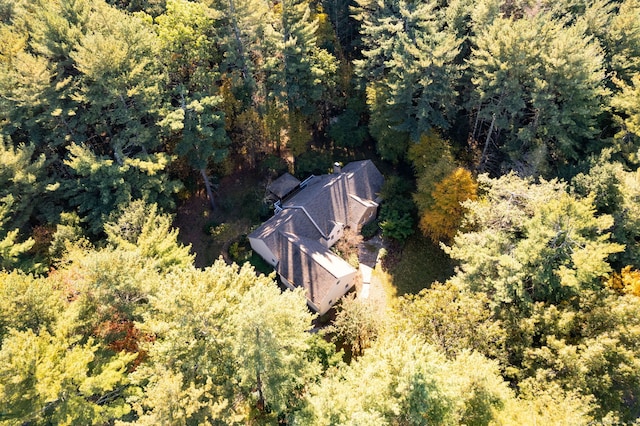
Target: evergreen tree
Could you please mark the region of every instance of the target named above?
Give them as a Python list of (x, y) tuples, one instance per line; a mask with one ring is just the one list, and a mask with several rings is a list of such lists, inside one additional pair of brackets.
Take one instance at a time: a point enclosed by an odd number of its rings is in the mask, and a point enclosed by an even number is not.
[(218, 422), (243, 424), (250, 420), (252, 407), (269, 408), (277, 414), (297, 404), (297, 396), (303, 389), (307, 382), (319, 374), (319, 366), (307, 359), (311, 335), (307, 334), (312, 316), (307, 310), (305, 300), (299, 292), (281, 292), (269, 277), (256, 277), (253, 267), (228, 266), (220, 259), (211, 267), (201, 271), (191, 268), (178, 268), (161, 280), (149, 299), (150, 307), (143, 314), (144, 321), (140, 323), (141, 331), (155, 336), (143, 346), (149, 356), (133, 375), (132, 379), (144, 389), (144, 393), (130, 398), (141, 424), (176, 422)]
[(465, 203), (470, 212), (467, 218), (474, 230), (459, 234), (448, 251), (453, 258), (461, 261), (460, 270), (455, 279), (464, 288), (485, 292), (491, 295), (493, 305), (513, 304), (524, 309), (533, 301), (544, 301), (558, 303), (579, 295), (582, 290), (600, 288), (602, 279), (611, 269), (608, 262), (609, 255), (621, 251), (623, 247), (610, 241), (610, 235), (607, 231), (613, 223), (612, 217), (607, 215), (596, 215), (592, 198), (576, 199), (565, 192), (566, 186), (553, 181), (534, 184), (510, 174), (495, 180), (483, 176), (479, 177), (481, 195), (478, 200)]
[(596, 134), (596, 119), (603, 110), (604, 80), (602, 51), (585, 33), (587, 28), (581, 24), (564, 26), (562, 21), (555, 21), (543, 12), (531, 16), (520, 19), (496, 19), (486, 28), (479, 27), (470, 61), (474, 74), (472, 81), (475, 86), (471, 102), (476, 117), (471, 139), (478, 142), (482, 151), (479, 168), (485, 168), (490, 157), (496, 158), (496, 149), (507, 157), (507, 165), (526, 174), (549, 174), (549, 165), (575, 164), (585, 153), (595, 150), (592, 141)]
[(222, 56), (217, 47), (218, 32), (215, 27), (219, 13), (201, 3), (182, 0), (168, 0), (165, 13), (155, 18), (155, 28), (158, 34), (158, 42), (162, 55), (161, 60), (168, 72), (168, 87), (169, 95), (179, 99), (185, 90), (191, 92), (200, 92), (208, 94), (215, 94), (217, 81), (220, 75), (218, 67)]
[(435, 282), (429, 289), (423, 289), (418, 295), (405, 295), (400, 299), (398, 309), (400, 316), (400, 323), (405, 322), (410, 333), (420, 336), (428, 343), (436, 347), (449, 358), (453, 358), (466, 350), (472, 349), (488, 357), (500, 359), (505, 341), (505, 333), (499, 322), (494, 319), (487, 295), (483, 293), (471, 293), (462, 291), (456, 286), (450, 282), (443, 284)]
[(613, 81), (618, 85), (619, 91), (612, 97), (611, 102), (614, 112), (614, 119), (620, 130), (615, 137), (616, 141), (619, 145), (618, 149), (626, 158), (630, 163), (637, 164), (640, 160), (640, 86), (640, 72), (632, 77), (629, 84), (617, 79)]
[(0, 377), (3, 383), (0, 387), (0, 396), (8, 410), (3, 412), (3, 418), (18, 423), (32, 422), (100, 424), (108, 420), (120, 418), (128, 412), (128, 408), (123, 399), (111, 394), (126, 382), (126, 366), (135, 355), (121, 355), (106, 363), (96, 363), (96, 353), (100, 347), (91, 340), (85, 343), (78, 342), (78, 337), (53, 334), (43, 331), (39, 333), (29, 330), (19, 332), (14, 330), (4, 339), (0, 355)]
[(215, 203), (211, 186), (211, 182), (207, 170), (209, 161), (220, 162), (227, 156), (229, 140), (224, 125), (224, 113), (218, 109), (222, 98), (215, 96), (209, 96), (198, 99), (187, 99), (183, 93), (180, 107), (168, 113), (160, 124), (179, 138), (175, 150), (176, 154), (186, 159), (188, 164), (199, 172), (204, 182), (211, 208), (215, 210)]
[(310, 349), (306, 334), (313, 318), (306, 308), (306, 302), (301, 292), (280, 291), (274, 284), (258, 281), (243, 295), (235, 312), (230, 317), (231, 334), (234, 338), (233, 354), (238, 366), (237, 372), (241, 391), (247, 397), (253, 393), (257, 393), (257, 407), (261, 410), (269, 409), (277, 413), (289, 411), (297, 402), (296, 393), (302, 390), (310, 380), (319, 374), (318, 366), (308, 360), (306, 352)]
[(55, 288), (52, 281), (42, 278), (38, 278), (16, 271), (0, 273), (0, 345), (11, 330), (21, 331), (32, 330), (37, 334), (41, 331), (53, 332), (56, 321), (65, 307), (63, 292)]
[(640, 259), (640, 243), (635, 239), (640, 231), (640, 208), (637, 203), (640, 196), (640, 182), (637, 170), (632, 172), (625, 171), (622, 164), (611, 160), (612, 149), (603, 150), (600, 156), (591, 159), (589, 173), (580, 173), (573, 178), (571, 187), (574, 192), (580, 196), (592, 196), (594, 200), (594, 206), (599, 214), (610, 214), (615, 219), (611, 230), (612, 240), (624, 246), (624, 251), (611, 255), (611, 264), (617, 271), (628, 265), (637, 264)]
[(31, 145), (22, 145), (14, 146), (0, 135), (0, 268), (10, 268), (21, 266), (29, 269), (35, 267), (32, 262), (27, 262), (24, 254), (34, 246), (34, 239), (21, 237), (20, 234), (28, 233), (29, 222), (37, 217), (43, 221), (52, 220), (55, 216), (55, 211), (52, 207), (48, 194), (56, 189), (56, 185), (47, 185), (51, 182), (46, 175), (46, 161), (44, 155), (34, 156), (35, 147)]
[(10, 195), (0, 199), (0, 269), (11, 269), (19, 265), (20, 257), (34, 246), (34, 240), (30, 238), (21, 242), (18, 241), (19, 229), (11, 229), (6, 226), (5, 221), (10, 218), (11, 209), (13, 204), (13, 197)]
[(144, 156), (140, 155), (135, 158), (127, 158), (121, 166), (106, 156), (98, 156), (85, 146), (73, 144), (69, 146), (69, 157), (65, 162), (72, 174), (72, 178), (62, 183), (70, 204), (78, 209), (78, 212), (92, 234), (97, 235), (102, 232), (104, 224), (117, 209), (136, 199), (141, 199), (150, 203), (157, 203), (164, 207), (171, 207), (174, 201), (169, 197), (181, 187), (177, 182), (169, 180), (167, 175), (161, 172), (168, 166), (169, 157), (161, 153)]
[(454, 64), (460, 43), (452, 32), (446, 31), (441, 12), (436, 7), (435, 2), (415, 3), (400, 1), (376, 1), (363, 0), (358, 2), (354, 17), (360, 21), (363, 46), (363, 59), (355, 61), (357, 75), (363, 78), (367, 87), (367, 102), (371, 110), (370, 131), (377, 142), (379, 153), (385, 158), (396, 161), (404, 156), (410, 139), (417, 142), (421, 135), (435, 129), (449, 129), (456, 96), (455, 84), (459, 76), (459, 67)]
[[(157, 130), (154, 123), (159, 104), (159, 84), (162, 74), (156, 65), (155, 57), (157, 53), (154, 35), (142, 19), (120, 12), (101, 3), (93, 3), (83, 0), (60, 0), (43, 3), (42, 7), (24, 9), (24, 15), (18, 18), (24, 21), (29, 35), (23, 53), (19, 52), (8, 68), (8, 82), (18, 82), (16, 89), (8, 88), (10, 122), (9, 131), (17, 142), (32, 141), (42, 150), (57, 146), (64, 146), (73, 141), (77, 143), (89, 142), (96, 151), (112, 156), (121, 165), (125, 157), (154, 148), (158, 145)], [(29, 63), (37, 66), (28, 74), (24, 66)]]
[(55, 213), (46, 196), (47, 192), (53, 192), (58, 186), (53, 185), (47, 175), (45, 155), (34, 155), (35, 146), (21, 144), (17, 146), (13, 146), (10, 140), (5, 140), (0, 134), (0, 200), (7, 200), (11, 197), (11, 204), (10, 217), (4, 224), (5, 229), (22, 229), (36, 214), (44, 219), (52, 219)]
[(105, 223), (105, 230), (108, 243), (121, 250), (138, 251), (147, 262), (147, 266), (162, 271), (166, 271), (180, 267), (186, 267), (193, 264), (193, 255), (189, 253), (191, 247), (181, 245), (178, 241), (178, 229), (171, 228), (172, 219), (169, 215), (160, 213), (157, 204), (146, 205), (143, 200), (137, 200), (127, 206), (120, 212), (116, 221)]
[(307, 409), (296, 419), (299, 424), (345, 424), (349, 425), (412, 424), (489, 424), (503, 403), (514, 398), (498, 374), (496, 364), (488, 361), (480, 355), (464, 353), (451, 363), (447, 362), (441, 354), (415, 336), (401, 334), (379, 340), (363, 357), (338, 371), (333, 371), (310, 389)]
[(252, 269), (227, 266), (221, 259), (205, 270), (198, 270), (192, 267), (178, 268), (158, 281), (149, 298), (149, 307), (142, 312), (143, 321), (138, 324), (142, 333), (153, 337), (140, 344), (147, 355), (145, 360), (131, 376), (132, 381), (142, 389), (140, 393), (131, 395), (130, 401), (136, 415), (135, 424), (227, 422), (232, 424), (241, 422), (246, 414), (244, 400), (235, 399), (233, 375), (236, 367), (230, 353), (231, 338), (223, 331), (223, 325), (230, 315), (230, 310), (255, 279)]
[[(132, 198), (142, 198), (168, 206), (177, 186), (162, 172), (168, 165), (169, 157), (157, 153), (160, 143), (157, 121), (161, 103), (160, 83), (164, 76), (157, 60), (157, 38), (149, 24), (139, 16), (133, 16), (110, 7), (102, 2), (94, 3), (84, 0), (60, 0), (42, 3), (41, 7), (21, 8), (15, 17), (13, 28), (28, 35), (20, 50), (3, 63), (7, 71), (1, 82), (7, 114), (4, 132), (11, 135), (16, 143), (34, 142), (36, 152), (43, 153), (50, 162), (48, 172), (56, 175), (65, 191), (61, 193), (71, 206), (78, 207), (93, 234), (98, 233), (110, 211)], [(71, 157), (64, 161), (68, 150)]]

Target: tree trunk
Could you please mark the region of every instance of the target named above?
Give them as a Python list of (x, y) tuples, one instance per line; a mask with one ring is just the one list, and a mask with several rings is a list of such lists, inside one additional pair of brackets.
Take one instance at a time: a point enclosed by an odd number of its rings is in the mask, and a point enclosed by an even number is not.
[(248, 77), (248, 72), (246, 63), (246, 59), (242, 42), (239, 29), (238, 27), (234, 0), (229, 0), (229, 4), (231, 16), (231, 20), (237, 45), (238, 53), (239, 57), (241, 58), (242, 64), (241, 66), (243, 79), (246, 81)]
[[(260, 411), (264, 411), (265, 407), (265, 403), (263, 391), (263, 387), (261, 378), (260, 369), (260, 363), (259, 361), (256, 370), (256, 383), (258, 394), (258, 399), (257, 406)], [(260, 340), (259, 331), (256, 327), (256, 343), (258, 344)]]
[(212, 210), (215, 210), (215, 203), (212, 190), (210, 181), (205, 169), (201, 169), (200, 172), (204, 182), (207, 194), (210, 204)]
[(489, 143), (491, 139), (491, 135), (495, 124), (496, 116), (494, 113), (492, 119), (490, 126), (485, 142), (479, 165), (479, 168), (482, 169)]
[(482, 106), (482, 102), (481, 102), (478, 107), (476, 114), (476, 117), (474, 125), (472, 134), (471, 141), (475, 143), (476, 134), (480, 118), (480, 114)]

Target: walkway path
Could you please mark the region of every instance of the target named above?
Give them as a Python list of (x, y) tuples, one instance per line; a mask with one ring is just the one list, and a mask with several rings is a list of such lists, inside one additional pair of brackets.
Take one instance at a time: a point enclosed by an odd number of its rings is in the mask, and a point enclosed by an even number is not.
[(372, 302), (377, 304), (384, 310), (387, 304), (385, 291), (381, 282), (375, 270), (378, 263), (378, 256), (380, 249), (384, 248), (384, 243), (380, 235), (374, 237), (361, 243), (359, 247), (359, 262), (363, 285), (357, 296), (362, 299), (368, 299)]

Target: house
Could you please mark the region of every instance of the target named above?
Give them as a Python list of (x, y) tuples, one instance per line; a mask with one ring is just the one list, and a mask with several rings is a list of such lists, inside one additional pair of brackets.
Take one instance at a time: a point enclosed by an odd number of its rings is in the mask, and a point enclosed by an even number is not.
[(329, 249), (343, 236), (344, 227), (360, 230), (361, 226), (375, 218), (380, 200), (378, 194), (385, 179), (370, 160), (350, 162), (342, 168), (336, 165), (332, 174), (312, 176), (301, 183), (290, 175), (284, 175), (272, 184), (271, 192), (285, 196), (277, 203), (276, 213), (248, 236), (252, 249), (273, 266), (284, 284), (291, 288), (304, 287), (309, 306), (321, 314), (325, 313), (354, 285), (357, 270)]

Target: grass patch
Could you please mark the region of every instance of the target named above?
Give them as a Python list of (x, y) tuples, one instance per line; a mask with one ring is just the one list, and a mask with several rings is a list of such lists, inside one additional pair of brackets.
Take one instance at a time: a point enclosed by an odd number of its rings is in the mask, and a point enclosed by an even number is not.
[(254, 267), (255, 271), (259, 274), (263, 274), (267, 276), (273, 272), (274, 272), (274, 268), (258, 255), (253, 251), (251, 255), (247, 261)]
[(453, 262), (445, 252), (437, 245), (431, 242), (431, 240), (417, 233), (407, 239), (399, 260), (389, 272), (393, 279), (393, 285), (396, 287), (398, 295), (411, 294), (416, 294), (421, 290), (430, 286), (435, 281), (444, 282), (453, 275)]

